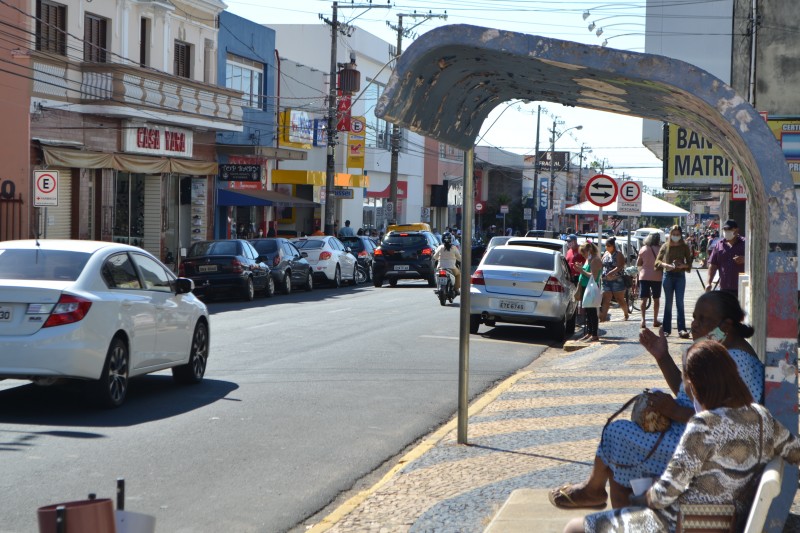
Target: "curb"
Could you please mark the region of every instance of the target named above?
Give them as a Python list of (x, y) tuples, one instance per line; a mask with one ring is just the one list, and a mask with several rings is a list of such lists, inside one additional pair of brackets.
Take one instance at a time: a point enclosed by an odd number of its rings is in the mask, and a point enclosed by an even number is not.
[[(333, 527), (342, 519), (364, 502), (367, 498), (376, 492), (390, 481), (403, 467), (417, 459), (434, 447), (449, 433), (457, 427), (458, 415), (427, 437), (399, 460), (379, 481), (367, 489), (360, 491), (326, 516), (318, 523), (307, 529), (307, 533), (321, 533)], [(478, 414), (504, 392), (511, 388), (515, 383), (531, 374), (531, 370), (520, 370), (500, 383), (492, 389), (482, 395), (469, 406), (468, 417)], [(542, 352), (542, 356), (549, 349), (549, 348)]]

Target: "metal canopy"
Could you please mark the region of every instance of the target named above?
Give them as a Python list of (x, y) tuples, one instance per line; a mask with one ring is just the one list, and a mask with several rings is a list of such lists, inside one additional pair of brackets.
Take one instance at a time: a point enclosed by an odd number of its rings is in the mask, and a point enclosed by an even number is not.
[[(791, 175), (779, 144), (758, 112), (728, 85), (694, 65), (666, 57), (611, 49), (536, 36), (466, 25), (441, 26), (421, 36), (403, 53), (375, 111), (378, 117), (465, 150), (471, 148), (487, 115), (498, 105), (511, 99), (538, 100), (671, 122), (699, 132), (723, 150), (741, 174), (748, 193), (748, 250), (747, 271), (750, 277), (750, 317), (757, 334), (753, 344), (767, 366), (765, 405), (794, 433), (797, 429), (797, 384), (795, 376), (784, 378), (778, 363), (797, 365), (797, 204)], [(780, 531), (795, 490), (796, 470), (784, 477), (783, 490), (770, 515), (769, 531)], [(470, 202), (464, 205), (464, 227), (472, 223), (472, 207)], [(468, 294), (462, 294), (462, 306), (469, 306)]]

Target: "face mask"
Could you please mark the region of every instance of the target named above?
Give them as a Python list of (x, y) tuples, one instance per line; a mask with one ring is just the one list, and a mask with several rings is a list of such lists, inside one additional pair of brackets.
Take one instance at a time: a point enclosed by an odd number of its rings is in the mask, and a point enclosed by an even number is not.
[(671, 241), (676, 243), (680, 241), (681, 237), (680, 236), (672, 235), (670, 237)]
[(730, 241), (734, 238), (734, 231), (732, 230), (724, 230), (723, 232), (723, 236), (725, 240)]

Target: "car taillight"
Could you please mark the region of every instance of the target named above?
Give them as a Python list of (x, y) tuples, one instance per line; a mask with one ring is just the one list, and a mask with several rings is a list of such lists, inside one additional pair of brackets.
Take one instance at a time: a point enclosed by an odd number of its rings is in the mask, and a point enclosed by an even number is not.
[(480, 270), (476, 270), (472, 276), (471, 279), (471, 284), (474, 285), (485, 285), (485, 281), (483, 272)]
[(374, 250), (373, 255), (374, 256), (381, 256), (383, 255), (383, 251), (379, 248), (378, 248)]
[(241, 273), (244, 271), (244, 267), (242, 263), (242, 262), (237, 259), (234, 258), (231, 263), (232, 267), (232, 271), (235, 273)]
[(62, 295), (57, 303), (54, 307), (50, 316), (42, 327), (50, 327), (78, 322), (84, 318), (92, 304), (91, 300), (69, 295)]
[(327, 251), (322, 251), (319, 256), (319, 260), (329, 260), (332, 256), (332, 254), (331, 253)]
[(426, 256), (430, 256), (433, 254), (433, 250), (429, 247), (428, 247), (421, 249), (421, 255)]
[(279, 255), (276, 254), (273, 259), (273, 266), (277, 267), (280, 263), (281, 260)]
[(564, 288), (557, 278), (551, 276), (547, 281), (544, 288), (544, 291), (553, 292), (564, 292)]
[(179, 265), (179, 269), (178, 269), (180, 278), (181, 277), (184, 277), (186, 273), (185, 270), (185, 263), (183, 262), (182, 261)]
[(363, 258), (369, 257), (368, 256), (367, 251), (363, 250), (358, 253), (358, 257)]

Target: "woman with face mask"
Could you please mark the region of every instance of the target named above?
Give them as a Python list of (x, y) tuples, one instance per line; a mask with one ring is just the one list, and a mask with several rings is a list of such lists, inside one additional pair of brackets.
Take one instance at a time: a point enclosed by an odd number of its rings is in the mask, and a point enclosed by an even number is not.
[(684, 357), (682, 382), (697, 407), (696, 412), (690, 419), (678, 445), (663, 474), (644, 494), (630, 498), (633, 507), (598, 513), (570, 522), (564, 533), (608, 531), (623, 532), (673, 532), (677, 530), (679, 510), (683, 504), (733, 504), (735, 511), (731, 531), (743, 531), (764, 465), (778, 455), (793, 465), (800, 462), (800, 442), (762, 406), (756, 402), (740, 375), (741, 369), (729, 354), (729, 350), (715, 341), (705, 340), (693, 344)]
[[(562, 486), (552, 490), (549, 495), (551, 503), (557, 507), (567, 509), (582, 508), (601, 509), (606, 506), (607, 494), (604, 487), (609, 483), (612, 507), (618, 508), (627, 506), (632, 492), (630, 484), (631, 479), (660, 476), (668, 464), (695, 409), (692, 399), (686, 394), (681, 372), (668, 351), (667, 339), (661, 331), (658, 336), (651, 329), (642, 329), (640, 335), (640, 343), (653, 356), (674, 396), (663, 392), (654, 393), (654, 408), (673, 421), (664, 434), (646, 432), (637, 424), (629, 420), (615, 420), (606, 427), (596, 454), (590, 477), (582, 483)], [(723, 344), (736, 364), (739, 374), (756, 402), (761, 403), (764, 389), (764, 367), (747, 340), (755, 331), (743, 322), (744, 314), (736, 298), (729, 294), (716, 291), (701, 295), (695, 306), (691, 328), (693, 340), (715, 340)]]
[(681, 338), (689, 338), (689, 333), (686, 329), (684, 306), (684, 298), (686, 283), (685, 274), (691, 270), (693, 257), (690, 247), (684, 242), (680, 226), (676, 225), (671, 228), (668, 240), (661, 248), (655, 262), (655, 268), (663, 270), (663, 279), (662, 283), (665, 294), (665, 301), (663, 323), (663, 328), (665, 335), (670, 336), (672, 325), (672, 304), (674, 299), (677, 310), (677, 321), (678, 331)]

